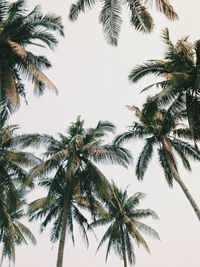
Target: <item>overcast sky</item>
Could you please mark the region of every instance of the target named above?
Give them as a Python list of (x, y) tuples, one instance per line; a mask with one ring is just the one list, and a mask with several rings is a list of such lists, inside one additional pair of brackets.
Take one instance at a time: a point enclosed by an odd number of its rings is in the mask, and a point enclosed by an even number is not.
[[(156, 27), (152, 35), (145, 35), (136, 32), (129, 25), (127, 14), (124, 14), (124, 21), (119, 41), (119, 45), (116, 49), (105, 43), (101, 27), (98, 23), (98, 7), (94, 10), (82, 15), (76, 23), (70, 23), (67, 18), (68, 11), (71, 3), (66, 0), (53, 1), (45, 0), (30, 0), (27, 7), (31, 8), (40, 3), (44, 12), (50, 11), (62, 15), (65, 28), (65, 39), (60, 39), (60, 43), (55, 52), (40, 51), (48, 56), (54, 67), (46, 73), (59, 89), (59, 96), (55, 95), (51, 92), (46, 92), (42, 98), (32, 97), (32, 86), (27, 85), (29, 106), (22, 105), (21, 109), (11, 118), (10, 122), (19, 124), (22, 132), (56, 133), (65, 131), (68, 125), (80, 114), (85, 120), (86, 126), (93, 127), (100, 120), (109, 120), (115, 123), (119, 132), (125, 130), (134, 118), (132, 113), (124, 107), (128, 104), (141, 105), (147, 95), (139, 93), (142, 88), (154, 81), (151, 77), (147, 78), (135, 85), (129, 83), (127, 77), (130, 71), (135, 65), (140, 64), (149, 59), (159, 59), (163, 57), (164, 45), (160, 39), (161, 29), (168, 27), (173, 40), (189, 35), (192, 41), (200, 39), (199, 18), (200, 4), (198, 0), (187, 1), (179, 0), (170, 0), (180, 17), (178, 22), (168, 23), (160, 13), (154, 12)], [(147, 254), (143, 248), (136, 249), (136, 267), (200, 267), (200, 228), (196, 216), (183, 193), (175, 183), (173, 190), (168, 188), (156, 158), (150, 166), (143, 182), (137, 182), (134, 172), (134, 165), (127, 170), (118, 167), (100, 166), (109, 179), (114, 179), (117, 184), (124, 188), (129, 185), (128, 191), (130, 195), (139, 191), (147, 194), (146, 199), (141, 203), (141, 207), (154, 209), (158, 213), (160, 220), (156, 221), (148, 220), (148, 224), (159, 232), (161, 241), (155, 241), (147, 238), (151, 251), (151, 255)], [(24, 246), (17, 251), (16, 267), (55, 267), (57, 253), (57, 244), (50, 244), (48, 230), (41, 235), (39, 233), (39, 222), (29, 225), (38, 240), (37, 246)], [(100, 267), (123, 266), (123, 264), (113, 252), (110, 256), (106, 265), (104, 260), (106, 249), (102, 249), (95, 257), (97, 244), (92, 236), (89, 250), (86, 249), (80, 237), (79, 229), (76, 229), (76, 248), (72, 247), (71, 241), (67, 239), (65, 250), (64, 266), (77, 267)], [(180, 172), (185, 182), (200, 206), (200, 189), (199, 164), (193, 164), (193, 173), (187, 173), (180, 167)], [(135, 144), (130, 144), (136, 162), (143, 142)], [(36, 190), (30, 198), (34, 199), (41, 196), (41, 192)], [(98, 232), (99, 239), (102, 232)]]

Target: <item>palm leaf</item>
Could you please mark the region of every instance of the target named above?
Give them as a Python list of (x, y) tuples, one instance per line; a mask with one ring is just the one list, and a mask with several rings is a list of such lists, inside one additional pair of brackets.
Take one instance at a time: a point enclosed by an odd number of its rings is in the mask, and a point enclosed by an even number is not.
[(141, 153), (137, 162), (136, 169), (136, 175), (139, 180), (142, 180), (143, 178), (149, 163), (151, 160), (153, 152), (153, 146), (155, 143), (155, 138), (153, 137), (146, 139), (146, 143)]
[(139, 0), (130, 0), (126, 2), (128, 4), (131, 15), (130, 16), (130, 20), (131, 24), (135, 27), (136, 30), (141, 31), (145, 33), (150, 33), (153, 29), (154, 23), (153, 25), (153, 20), (150, 14), (147, 10), (144, 5), (143, 6)]
[(75, 3), (77, 4), (72, 4), (71, 9), (70, 7), (69, 18), (72, 22), (73, 21), (77, 19), (79, 14), (81, 13), (79, 12), (84, 12), (88, 9), (91, 9), (96, 2), (96, 0), (79, 0)]
[(156, 0), (155, 3), (158, 10), (165, 15), (168, 19), (173, 20), (179, 19), (178, 18), (178, 16), (171, 4), (170, 4), (168, 0)]
[(103, 26), (103, 29), (107, 42), (115, 46), (117, 46), (119, 34), (121, 27), (122, 22), (121, 15), (121, 8), (119, 0), (105, 0), (104, 3), (103, 7), (100, 13), (100, 19), (99, 17), (100, 22)]

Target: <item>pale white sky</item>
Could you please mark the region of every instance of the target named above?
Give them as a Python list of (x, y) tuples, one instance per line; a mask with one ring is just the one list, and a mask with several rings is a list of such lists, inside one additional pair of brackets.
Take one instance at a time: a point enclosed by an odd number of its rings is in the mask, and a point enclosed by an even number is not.
[[(153, 34), (145, 35), (135, 32), (130, 26), (125, 14), (124, 22), (117, 49), (106, 44), (102, 32), (101, 27), (98, 23), (98, 8), (81, 16), (77, 22), (72, 24), (67, 19), (68, 10), (71, 3), (66, 0), (55, 1), (43, 0), (30, 0), (28, 5), (30, 8), (41, 2), (43, 12), (52, 11), (63, 16), (66, 38), (61, 40), (58, 48), (53, 52), (44, 51), (54, 66), (47, 74), (57, 86), (60, 92), (58, 96), (50, 92), (46, 92), (44, 96), (40, 98), (32, 97), (31, 86), (27, 86), (29, 106), (22, 105), (21, 109), (9, 121), (21, 125), (21, 132), (28, 132), (55, 133), (63, 131), (80, 113), (86, 122), (86, 126), (93, 126), (100, 120), (109, 120), (115, 123), (119, 131), (123, 131), (132, 122), (133, 114), (126, 110), (125, 105), (132, 104), (141, 106), (146, 96), (139, 94), (140, 89), (154, 81), (150, 77), (135, 85), (129, 83), (127, 77), (130, 71), (136, 64), (140, 64), (149, 59), (162, 58), (164, 47), (159, 38), (162, 28), (169, 27), (173, 41), (189, 34), (192, 41), (200, 38), (199, 19), (199, 12), (200, 4), (198, 0), (189, 1), (177, 0), (170, 0), (181, 18), (178, 22), (170, 23), (163, 18), (158, 12), (154, 13), (155, 21), (157, 25)], [(127, 170), (117, 167), (101, 167), (109, 179), (114, 179), (117, 184), (122, 187), (129, 185), (129, 194), (139, 191), (147, 193), (147, 199), (143, 201), (141, 207), (154, 209), (160, 217), (159, 221), (147, 221), (154, 228), (160, 233), (161, 243), (148, 238), (151, 251), (150, 256), (141, 248), (136, 250), (136, 267), (200, 267), (200, 230), (199, 223), (193, 211), (181, 190), (175, 185), (173, 190), (168, 188), (156, 158), (150, 166), (143, 182), (137, 182), (134, 173), (134, 166)], [(55, 267), (57, 252), (57, 244), (52, 245), (49, 240), (49, 231), (39, 235), (39, 222), (30, 225), (33, 232), (36, 236), (38, 241), (37, 246), (24, 246), (17, 250), (16, 267)], [(64, 266), (83, 267), (120, 267), (124, 264), (112, 253), (106, 265), (104, 259), (106, 250), (102, 249), (95, 257), (95, 252), (97, 245), (96, 241), (92, 238), (89, 250), (86, 249), (80, 238), (79, 229), (76, 229), (76, 248), (72, 247), (71, 241), (67, 240), (65, 250)], [(200, 191), (199, 164), (194, 164), (193, 173), (186, 173), (182, 168), (180, 173), (200, 206)], [(136, 162), (142, 143), (130, 144)], [(41, 196), (41, 192), (36, 190), (30, 198), (34, 199)], [(102, 234), (98, 232), (99, 239)], [(8, 266), (6, 262), (3, 267)]]

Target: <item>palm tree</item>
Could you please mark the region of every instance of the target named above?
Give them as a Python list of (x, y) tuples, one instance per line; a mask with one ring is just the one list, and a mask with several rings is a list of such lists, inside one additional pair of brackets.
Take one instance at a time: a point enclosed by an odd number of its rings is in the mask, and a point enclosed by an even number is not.
[(8, 257), (9, 261), (15, 262), (15, 246), (17, 245), (28, 244), (27, 240), (36, 245), (36, 240), (31, 232), (20, 220), (25, 216), (24, 207), (25, 202), (24, 199), (24, 190), (19, 189), (15, 188), (15, 194), (13, 194), (13, 191), (7, 190), (0, 191), (0, 199), (1, 197), (0, 206), (0, 243), (2, 243), (2, 257), (0, 265), (2, 264), (4, 257)]
[(58, 33), (64, 36), (63, 29), (60, 17), (54, 14), (50, 14), (43, 15), (41, 11), (40, 6), (36, 6), (31, 12), (27, 13), (26, 8), (26, 0), (19, 0), (13, 3), (10, 3), (5, 0), (1, 0), (0, 3), (0, 98), (1, 116), (5, 118), (19, 107), (20, 103), (20, 97), (25, 97), (25, 88), (22, 79), (27, 78), (35, 84), (35, 92), (40, 95), (44, 92), (45, 86), (57, 92), (56, 88), (53, 84), (41, 70), (51, 67), (51, 64), (48, 59), (44, 56), (35, 55), (27, 49), (31, 46), (44, 47), (46, 46), (52, 49), (57, 45), (58, 41), (52, 32)]
[(7, 256), (11, 260), (15, 261), (15, 245), (27, 244), (26, 238), (30, 239), (35, 244), (35, 240), (33, 236), (26, 226), (21, 223), (20, 219), (24, 217), (24, 213), (23, 208), (25, 203), (24, 199), (26, 191), (26, 186), (28, 174), (28, 169), (37, 165), (42, 161), (36, 157), (28, 152), (19, 150), (15, 145), (15, 139), (19, 141), (19, 136), (15, 132), (18, 126), (14, 125), (7, 125), (1, 121), (0, 124), (0, 241), (3, 245), (2, 259)]
[(127, 267), (127, 261), (132, 265), (135, 261), (135, 255), (134, 251), (133, 242), (134, 240), (138, 246), (141, 245), (149, 252), (150, 252), (149, 248), (146, 242), (141, 233), (142, 232), (158, 239), (159, 239), (157, 232), (147, 225), (140, 220), (142, 219), (151, 217), (154, 219), (158, 218), (156, 214), (153, 210), (147, 209), (137, 209), (138, 205), (145, 195), (142, 193), (136, 193), (132, 196), (128, 198), (127, 190), (119, 189), (113, 182), (110, 192), (110, 194), (105, 203), (107, 210), (103, 215), (91, 224), (92, 227), (99, 226), (104, 226), (109, 224), (109, 226), (102, 238), (97, 249), (97, 252), (101, 246), (107, 241), (108, 241), (106, 256), (106, 262), (111, 249), (112, 247), (124, 262), (124, 267)]
[[(46, 151), (44, 154), (45, 160), (35, 168), (32, 171), (29, 178), (29, 182), (32, 183), (34, 177), (49, 178), (49, 175), (53, 176), (53, 180), (61, 182), (64, 178), (66, 181), (66, 185), (62, 187), (64, 191), (62, 194), (63, 198), (59, 200), (63, 207), (59, 217), (60, 223), (60, 228), (58, 232), (59, 236), (59, 244), (57, 262), (57, 267), (63, 267), (63, 257), (67, 225), (70, 224), (70, 214), (75, 195), (78, 204), (89, 208), (94, 217), (96, 213), (95, 200), (96, 197), (101, 197), (102, 199), (106, 197), (106, 193), (109, 187), (109, 183), (103, 174), (95, 164), (96, 163), (105, 163), (118, 164), (126, 167), (131, 161), (131, 156), (129, 151), (117, 145), (111, 144), (104, 144), (103, 140), (108, 133), (113, 133), (115, 129), (114, 125), (109, 122), (104, 122), (100, 121), (95, 128), (84, 129), (84, 121), (78, 117), (76, 122), (71, 125), (67, 131), (67, 135), (59, 134), (59, 138), (58, 140), (51, 136), (45, 135), (23, 135), (19, 140), (21, 144), (23, 143), (24, 147), (32, 145), (34, 146), (42, 144), (47, 146)], [(55, 201), (54, 197), (49, 199), (54, 202)]]
[[(87, 229), (91, 228), (86, 218), (80, 209), (81, 207), (88, 208), (89, 203), (86, 198), (82, 197), (82, 202), (80, 202), (77, 196), (77, 183), (76, 179), (71, 179), (73, 180), (66, 179), (64, 171), (57, 173), (55, 178), (43, 180), (39, 185), (47, 188), (48, 192), (47, 196), (34, 201), (29, 204), (29, 213), (31, 221), (40, 218), (44, 218), (44, 219), (41, 225), (41, 231), (43, 231), (46, 226), (53, 221), (53, 226), (51, 230), (51, 236), (50, 238), (52, 242), (56, 242), (60, 239), (60, 243), (64, 245), (65, 239), (64, 233), (68, 230), (68, 231), (71, 236), (73, 245), (75, 241), (74, 234), (74, 221), (78, 224), (82, 232), (82, 236), (85, 240), (88, 246), (89, 243), (87, 233)], [(66, 204), (66, 197), (67, 199), (67, 223), (63, 226), (62, 224), (64, 215), (66, 212), (65, 208)], [(61, 264), (59, 258), (57, 265)], [(61, 237), (61, 230), (63, 235)], [(62, 231), (63, 227), (65, 231)]]
[(189, 162), (189, 158), (200, 161), (200, 156), (199, 151), (189, 143), (182, 140), (182, 138), (192, 140), (192, 135), (191, 130), (185, 127), (180, 128), (179, 120), (180, 116), (179, 111), (174, 114), (173, 104), (168, 110), (160, 109), (153, 100), (149, 98), (141, 111), (136, 107), (131, 107), (131, 109), (136, 111), (136, 114), (140, 121), (134, 123), (130, 130), (118, 136), (115, 140), (116, 144), (121, 144), (132, 139), (145, 139), (145, 144), (138, 159), (136, 167), (136, 175), (139, 180), (142, 180), (153, 154), (154, 148), (157, 148), (158, 155), (160, 164), (164, 172), (165, 177), (168, 184), (172, 188), (174, 179), (177, 182), (183, 191), (200, 221), (200, 209), (182, 180), (179, 173), (176, 161), (175, 152), (182, 161), (184, 167), (190, 171), (191, 167)]
[(173, 44), (169, 36), (168, 29), (165, 29), (162, 34), (162, 38), (166, 46), (166, 52), (163, 60), (151, 60), (144, 64), (135, 67), (131, 72), (129, 76), (129, 80), (135, 83), (147, 75), (152, 74), (157, 77), (161, 77), (161, 80), (145, 88), (144, 91), (155, 86), (162, 90), (153, 98), (161, 107), (174, 104), (174, 110), (185, 111), (186, 113), (189, 125), (193, 134), (194, 140), (199, 140), (200, 136), (200, 99), (199, 95), (200, 81), (200, 40), (198, 40), (193, 44), (188, 41), (188, 37), (178, 40), (176, 44)]
[[(106, 40), (110, 44), (117, 46), (119, 34), (121, 29), (122, 20), (121, 16), (122, 10), (122, 5), (129, 9), (130, 17), (130, 22), (133, 27), (137, 30), (145, 33), (149, 33), (153, 30), (154, 26), (153, 18), (152, 17), (148, 10), (152, 6), (150, 5), (155, 5), (158, 11), (164, 14), (169, 20), (173, 20), (178, 19), (178, 16), (174, 10), (172, 6), (168, 0), (156, 0), (152, 1), (148, 0), (147, 1), (137, 0), (129, 1), (109, 0), (105, 0), (101, 3), (103, 4), (99, 17), (99, 20), (102, 25)], [(75, 21), (78, 17), (81, 12), (85, 12), (89, 9), (93, 8), (93, 6), (99, 1), (93, 0), (77, 0), (76, 4), (72, 4), (70, 9), (69, 18), (71, 21)]]

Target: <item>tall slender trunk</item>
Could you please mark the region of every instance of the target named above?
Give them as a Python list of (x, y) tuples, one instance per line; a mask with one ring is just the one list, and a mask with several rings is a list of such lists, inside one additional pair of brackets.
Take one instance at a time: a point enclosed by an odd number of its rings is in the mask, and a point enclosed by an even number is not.
[(197, 204), (193, 197), (184, 183), (181, 178), (178, 172), (173, 165), (174, 164), (170, 164), (174, 174), (174, 177), (177, 182), (183, 191), (184, 193), (191, 205), (198, 218), (199, 222), (200, 220), (200, 209)]
[(64, 201), (64, 209), (62, 221), (61, 232), (59, 243), (57, 258), (57, 262), (56, 267), (62, 267), (63, 265), (63, 261), (64, 251), (66, 235), (67, 224), (68, 214), (70, 206), (70, 199), (69, 194), (70, 190), (70, 186), (69, 185), (66, 193), (66, 197)]
[(121, 224), (120, 229), (121, 233), (120, 233), (122, 236), (122, 253), (123, 255), (124, 267), (127, 267), (126, 250), (126, 249), (124, 237), (124, 233), (122, 225)]
[[(170, 160), (168, 160), (168, 162), (174, 175), (174, 178), (179, 185), (183, 191), (185, 195), (190, 203), (193, 209), (196, 214), (199, 221), (200, 221), (200, 209), (197, 204), (193, 197), (184, 183), (181, 178), (176, 167), (175, 168), (175, 163), (174, 163)], [(162, 146), (163, 144), (164, 149), (166, 149), (171, 156), (172, 160), (174, 158), (173, 155), (171, 144), (168, 139), (169, 138), (164, 137), (162, 141)]]

